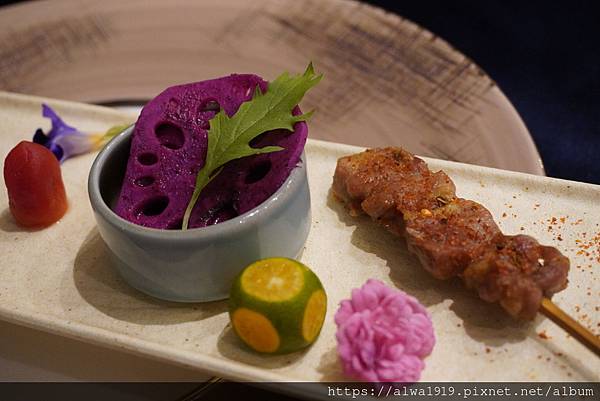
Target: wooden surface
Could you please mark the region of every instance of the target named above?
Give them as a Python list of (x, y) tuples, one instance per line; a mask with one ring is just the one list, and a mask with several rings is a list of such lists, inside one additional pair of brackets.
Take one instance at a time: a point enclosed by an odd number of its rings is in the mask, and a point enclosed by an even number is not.
[(88, 102), (145, 101), (170, 85), (201, 80), (237, 72), (254, 72), (270, 80), (283, 70), (300, 72), (311, 59), (326, 78), (306, 99), (303, 107), (317, 109), (309, 131), (312, 138), (366, 146), (401, 145), (416, 153), (440, 158), (539, 174), (543, 173), (539, 156), (524, 125), (510, 103), (485, 73), (442, 40), (410, 22), (359, 2), (334, 0), (269, 1), (251, 2), (241, 0), (205, 1), (79, 1), (57, 0), (22, 4), (0, 9), (0, 90)]
[(600, 357), (600, 340), (597, 336), (566, 313), (556, 305), (549, 298), (544, 298), (541, 303), (540, 312), (566, 331), (570, 335), (579, 341), (598, 356)]

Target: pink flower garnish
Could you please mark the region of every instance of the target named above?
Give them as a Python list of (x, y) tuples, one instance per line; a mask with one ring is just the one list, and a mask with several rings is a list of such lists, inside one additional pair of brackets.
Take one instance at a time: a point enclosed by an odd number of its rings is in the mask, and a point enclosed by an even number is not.
[(423, 359), (430, 354), (435, 343), (435, 338), (431, 320), (425, 308), (413, 297), (399, 290), (390, 288), (380, 281), (371, 279), (360, 288), (353, 290), (351, 299), (342, 301), (334, 319), (338, 327), (336, 335), (338, 346), (338, 352), (346, 374), (358, 379), (374, 382), (390, 382), (413, 383), (419, 380), (421, 372), (425, 366)]

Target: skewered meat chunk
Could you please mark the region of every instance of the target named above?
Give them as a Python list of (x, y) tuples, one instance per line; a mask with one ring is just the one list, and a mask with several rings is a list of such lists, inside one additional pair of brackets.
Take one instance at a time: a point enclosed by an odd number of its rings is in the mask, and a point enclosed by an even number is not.
[(461, 273), (470, 263), (483, 255), (502, 234), (493, 219), (489, 211), (479, 204), (470, 200), (458, 199), (442, 207), (426, 212), (425, 210), (406, 222), (405, 236), (409, 250), (417, 255), (424, 268), (437, 279), (448, 279)]
[(347, 205), (352, 215), (367, 214), (393, 233), (405, 238), (409, 250), (416, 254), (425, 269), (438, 279), (446, 279), (456, 276), (461, 277), (468, 288), (476, 290), (481, 298), (489, 302), (498, 302), (511, 316), (521, 319), (533, 319), (544, 296), (549, 297), (566, 287), (570, 261), (555, 248), (541, 245), (533, 238), (525, 235), (511, 236), (503, 235), (487, 209), (478, 203), (456, 197), (454, 184), (444, 172), (431, 172), (424, 161), (399, 148), (370, 149), (371, 150), (339, 159), (334, 176), (333, 193)]
[(531, 319), (536, 315), (543, 296), (550, 297), (567, 286), (567, 275), (570, 261), (555, 248), (547, 246), (541, 246), (534, 238), (524, 235), (516, 236), (504, 236), (480, 258), (471, 263), (464, 271), (462, 276), (467, 287), (477, 290), (481, 298), (489, 302), (499, 302), (511, 315), (524, 319)]
[(355, 216), (364, 212), (381, 223), (394, 233), (401, 235), (404, 228), (404, 214), (418, 212), (425, 209), (432, 210), (451, 202), (455, 197), (455, 185), (444, 172), (431, 173), (425, 162), (402, 149), (397, 148), (372, 149), (351, 157), (340, 158), (334, 176), (334, 193), (348, 205), (351, 215)]
[(346, 202), (351, 201), (361, 202), (368, 197), (379, 182), (385, 182), (396, 176), (417, 175), (427, 174), (428, 168), (424, 162), (403, 149), (394, 148), (370, 149), (361, 153), (339, 159), (334, 176), (334, 192)]

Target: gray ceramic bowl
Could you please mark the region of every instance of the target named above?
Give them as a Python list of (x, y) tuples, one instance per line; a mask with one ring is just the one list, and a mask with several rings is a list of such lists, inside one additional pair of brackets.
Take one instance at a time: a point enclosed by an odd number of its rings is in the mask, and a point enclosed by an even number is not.
[(184, 302), (201, 302), (227, 298), (233, 279), (245, 266), (259, 259), (273, 256), (297, 257), (302, 250), (310, 228), (310, 198), (304, 157), (277, 192), (256, 208), (235, 218), (212, 226), (184, 231), (152, 229), (137, 225), (123, 219), (111, 210), (118, 196), (125, 171), (130, 147), (132, 126), (111, 140), (98, 155), (92, 166), (88, 181), (88, 191), (100, 234), (110, 250), (114, 265), (129, 284), (145, 293), (161, 299)]

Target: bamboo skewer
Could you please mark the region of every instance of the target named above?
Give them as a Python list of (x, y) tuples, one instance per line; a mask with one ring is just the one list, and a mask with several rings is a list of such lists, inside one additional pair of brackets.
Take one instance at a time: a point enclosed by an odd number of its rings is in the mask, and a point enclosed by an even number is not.
[(579, 323), (573, 319), (549, 299), (547, 298), (543, 298), (540, 309), (540, 312), (566, 331), (598, 356), (600, 356), (600, 339)]

